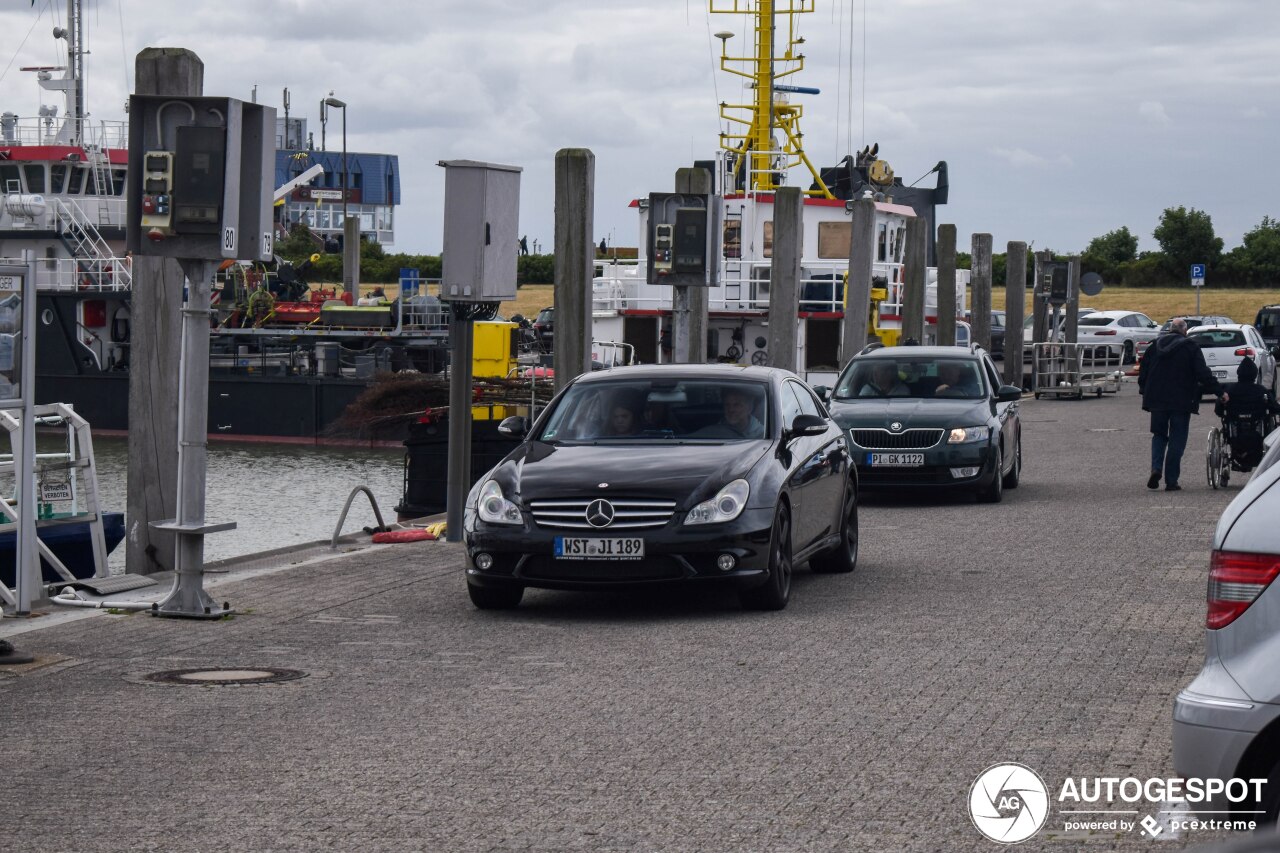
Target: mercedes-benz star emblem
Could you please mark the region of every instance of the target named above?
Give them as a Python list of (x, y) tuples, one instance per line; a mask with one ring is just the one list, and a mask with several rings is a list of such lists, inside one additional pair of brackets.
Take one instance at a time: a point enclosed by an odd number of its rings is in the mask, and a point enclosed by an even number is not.
[(597, 528), (602, 528), (611, 524), (615, 514), (614, 508), (608, 500), (598, 499), (591, 502), (586, 509), (585, 516), (588, 523)]
[(893, 422), (889, 425), (891, 431), (897, 432), (903, 430), (903, 424), (899, 422)]

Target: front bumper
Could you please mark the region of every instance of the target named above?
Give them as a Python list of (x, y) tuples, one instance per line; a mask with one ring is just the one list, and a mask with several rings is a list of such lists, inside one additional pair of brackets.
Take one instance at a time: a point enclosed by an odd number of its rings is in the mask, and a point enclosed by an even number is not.
[[(963, 444), (942, 444), (921, 450), (870, 450), (850, 442), (858, 475), (859, 486), (863, 488), (960, 488), (971, 489), (989, 487), (996, 473), (996, 455), (991, 445), (985, 443)], [(906, 467), (869, 465), (871, 453), (924, 453), (924, 465)], [(978, 472), (971, 476), (953, 476), (952, 468), (977, 468)]]
[[(479, 521), (469, 510), (464, 532), (467, 560), (466, 575), (468, 582), (480, 586), (519, 585), (529, 587), (570, 590), (598, 589), (629, 585), (691, 581), (722, 581), (745, 587), (758, 586), (768, 578), (769, 548), (773, 522), (773, 509), (747, 509), (731, 523), (683, 527), (683, 513), (677, 513), (663, 528), (612, 531), (541, 528), (525, 513), (521, 526), (492, 525)], [(567, 560), (554, 557), (556, 537), (589, 537), (634, 536), (644, 539), (645, 555), (642, 560)], [(721, 571), (716, 564), (719, 554), (733, 554), (737, 565), (729, 571)], [(485, 571), (477, 567), (475, 557), (482, 552), (493, 557), (493, 565)]]

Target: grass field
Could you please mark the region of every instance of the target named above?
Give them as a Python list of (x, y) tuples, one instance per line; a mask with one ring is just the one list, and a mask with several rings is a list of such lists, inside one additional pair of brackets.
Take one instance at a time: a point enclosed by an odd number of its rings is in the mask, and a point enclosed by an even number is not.
[[(1195, 313), (1196, 294), (1191, 287), (1166, 289), (1107, 287), (1096, 297), (1082, 297), (1082, 306), (1103, 310), (1118, 309), (1140, 311), (1161, 324), (1170, 317)], [(1230, 316), (1236, 322), (1252, 323), (1260, 306), (1280, 303), (1280, 289), (1225, 290), (1205, 287), (1201, 295), (1201, 313)], [(531, 319), (543, 308), (553, 305), (553, 285), (525, 285), (519, 289), (516, 300), (502, 303), (500, 313), (507, 318), (518, 312)], [(993, 292), (993, 306), (999, 310), (1005, 307), (1005, 288), (996, 288)], [(1029, 295), (1024, 308), (1024, 317), (1031, 303)]]

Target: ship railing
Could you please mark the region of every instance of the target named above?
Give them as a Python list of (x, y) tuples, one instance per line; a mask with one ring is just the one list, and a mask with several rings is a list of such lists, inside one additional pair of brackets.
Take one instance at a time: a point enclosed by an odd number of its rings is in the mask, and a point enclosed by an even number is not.
[(78, 119), (73, 122), (55, 116), (39, 117), (26, 117), (18, 116), (10, 119), (0, 118), (0, 145), (10, 146), (25, 145), (78, 145), (83, 147), (125, 149), (128, 144), (128, 121)]
[[(39, 258), (36, 264), (36, 282), (38, 291), (51, 291), (124, 292), (131, 289), (131, 259), (115, 257), (99, 259), (76, 258)], [(16, 265), (25, 266), (26, 260), (0, 258), (0, 265)]]

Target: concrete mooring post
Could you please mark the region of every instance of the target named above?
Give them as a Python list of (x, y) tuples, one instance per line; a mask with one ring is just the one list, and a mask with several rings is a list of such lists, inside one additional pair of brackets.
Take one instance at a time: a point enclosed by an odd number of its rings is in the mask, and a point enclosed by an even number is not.
[(927, 231), (930, 224), (920, 216), (907, 220), (905, 239), (904, 280), (901, 313), (901, 333), (899, 345), (913, 339), (918, 345), (924, 342), (926, 273), (927, 255)]
[[(177, 518), (178, 422), (181, 321), (184, 275), (176, 259), (140, 255), (132, 258), (131, 327), (129, 364), (126, 571), (130, 573), (151, 573), (175, 568), (175, 537), (171, 532), (154, 530), (150, 522)], [(180, 99), (203, 94), (203, 63), (193, 51), (179, 48), (147, 48), (138, 53), (135, 60), (136, 95), (171, 95)]]
[(1023, 242), (1009, 242), (1007, 247), (1006, 274), (1006, 307), (1003, 376), (1005, 384), (1023, 387), (1023, 360), (1024, 344), (1023, 333), (1026, 286), (1027, 243)]
[(988, 233), (977, 233), (972, 236), (972, 259), (971, 282), (972, 304), (970, 308), (970, 321), (973, 341), (989, 352), (991, 347), (992, 273), (992, 235)]
[(798, 294), (801, 271), (803, 196), (799, 187), (783, 187), (776, 190), (774, 202), (773, 247), (770, 276), (771, 280), (769, 313), (768, 346), (769, 365), (797, 372), (797, 353)]
[(957, 310), (956, 287), (956, 255), (957, 227), (952, 224), (943, 224), (938, 226), (936, 246), (937, 250), (937, 272), (936, 295), (937, 327), (937, 344), (943, 346), (951, 346), (956, 344), (956, 320)]
[(570, 380), (591, 370), (591, 311), (595, 248), (593, 240), (594, 218), (594, 153), (586, 148), (565, 148), (555, 154), (555, 262), (554, 304), (556, 313), (553, 363), (555, 374), (555, 391), (559, 392)]
[[(672, 359), (678, 363), (702, 363), (707, 361), (709, 287), (696, 285), (677, 285), (673, 287), (672, 340)], [(674, 186), (677, 193), (709, 196), (708, 227), (712, 228), (716, 225), (712, 213), (715, 200), (712, 196), (713, 186), (711, 174), (706, 168), (685, 168), (676, 169)], [(716, 268), (715, 258), (708, 257), (707, 261), (714, 278)]]
[(853, 206), (850, 249), (841, 352), (839, 363), (841, 369), (867, 345), (870, 312), (875, 243), (875, 202), (867, 197), (855, 201)]

